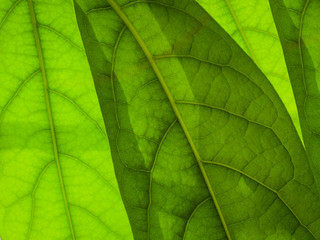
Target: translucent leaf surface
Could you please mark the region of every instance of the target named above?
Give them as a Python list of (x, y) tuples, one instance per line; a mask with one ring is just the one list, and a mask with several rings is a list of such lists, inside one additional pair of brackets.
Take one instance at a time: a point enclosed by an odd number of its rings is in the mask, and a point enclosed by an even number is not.
[(320, 186), (320, 96), (319, 92), (320, 78), (320, 33), (320, 1), (314, 0), (284, 1), (280, 0), (270, 0), (270, 4), (272, 8), (273, 14), (278, 30), (286, 60), (290, 77), (298, 107), (304, 140), (308, 154), (313, 167), (318, 186)]
[(194, 1), (186, 0), (129, 1), (125, 0), (89, 1), (77, 0), (76, 11), (78, 22), (93, 75), (110, 142), (115, 169), (121, 192), (129, 217), (135, 239), (230, 239), (320, 239), (320, 201), (315, 189), (314, 181), (303, 146), (287, 111), (271, 84), (254, 63), (221, 27)]
[(297, 130), (301, 137), (301, 131), (297, 109), (293, 92), (287, 70), (280, 42), (268, 0), (251, 0), (247, 1), (237, 0), (197, 0), (198, 3), (207, 10), (210, 15), (218, 22), (254, 61), (263, 72), (272, 84), (284, 103), (294, 123)]
[(5, 240), (15, 240), (112, 239), (130, 239), (130, 227), (116, 183), (106, 135), (92, 79), (75, 18), (72, 1), (59, 0), (49, 1), (42, 0), (32, 1), (20, 0), (14, 1), (0, 0), (0, 239)]

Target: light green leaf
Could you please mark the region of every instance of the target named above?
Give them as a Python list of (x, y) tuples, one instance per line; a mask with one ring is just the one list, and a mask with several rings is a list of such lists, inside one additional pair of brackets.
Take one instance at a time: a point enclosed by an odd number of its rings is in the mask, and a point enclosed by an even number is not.
[(76, 14), (94, 79), (108, 134), (117, 178), (134, 234), (135, 239), (211, 239), (275, 239), (320, 239), (320, 200), (316, 192), (313, 178), (303, 146), (288, 113), (273, 87), (254, 63), (220, 26), (193, 0), (145, 0), (136, 1), (120, 0), (94, 1), (76, 0)]
[(116, 183), (107, 139), (95, 91), (77, 25), (72, 1), (60, 0), (49, 1), (41, 0), (18, 0), (14, 1), (0, 0), (0, 194), (0, 239), (11, 240), (116, 239), (130, 239), (131, 230)]
[(298, 108), (303, 136), (305, 144), (314, 172), (319, 187), (320, 185), (320, 95), (319, 91), (320, 79), (320, 75), (319, 71), (320, 67), (320, 22), (318, 21), (320, 16), (320, 1), (316, 0), (282, 1), (283, 0), (270, 0), (270, 4), (272, 8), (274, 18), (277, 26), (285, 57)]
[(286, 107), (290, 115), (301, 138), (301, 129), (295, 100), (287, 70), (282, 50), (281, 45), (275, 25), (270, 7), (269, 2), (265, 0), (251, 0), (247, 1), (237, 0), (197, 0), (197, 1), (229, 34), (239, 45), (253, 60), (266, 76), (272, 84)]

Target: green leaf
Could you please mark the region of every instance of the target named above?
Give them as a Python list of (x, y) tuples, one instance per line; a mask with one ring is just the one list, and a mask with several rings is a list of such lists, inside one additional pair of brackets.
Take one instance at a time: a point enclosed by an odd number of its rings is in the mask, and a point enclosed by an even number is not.
[(314, 180), (303, 146), (287, 111), (271, 84), (254, 63), (220, 26), (193, 0), (128, 1), (124, 0), (91, 1), (77, 0), (76, 11), (79, 26), (93, 75), (109, 138), (117, 178), (129, 217), (135, 239), (275, 239), (320, 239), (320, 200), (315, 189)]
[(320, 15), (320, 2), (316, 0), (285, 1), (279, 0), (270, 0), (270, 4), (281, 41), (288, 69), (296, 100), (299, 113), (303, 136), (309, 159), (313, 167), (315, 177), (319, 187), (320, 185), (320, 95), (319, 90), (320, 78), (319, 68), (320, 66), (320, 37), (319, 33), (320, 29), (320, 24), (318, 20)]
[(130, 239), (131, 230), (116, 183), (107, 139), (92, 79), (75, 18), (72, 1), (58, 0), (50, 1), (30, 0), (26, 1), (18, 0), (14, 1), (0, 0), (0, 155), (0, 239), (5, 240), (21, 240), (102, 239)]
[(268, 1), (253, 1), (231, 0), (196, 0), (229, 34), (239, 45), (253, 60), (266, 76), (274, 87), (287, 109), (301, 138), (301, 129), (295, 100), (287, 70), (282, 50), (281, 45)]

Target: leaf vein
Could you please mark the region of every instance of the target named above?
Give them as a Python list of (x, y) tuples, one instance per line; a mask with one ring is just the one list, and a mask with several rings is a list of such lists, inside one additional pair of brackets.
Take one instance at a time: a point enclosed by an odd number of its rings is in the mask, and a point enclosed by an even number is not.
[(272, 127), (268, 126), (263, 124), (249, 119), (239, 114), (231, 112), (231, 111), (224, 108), (211, 105), (210, 104), (202, 103), (187, 101), (183, 101), (177, 100), (176, 103), (193, 105), (207, 107), (213, 109), (219, 110), (225, 112), (229, 114), (243, 119), (247, 121), (263, 127), (268, 129), (272, 131), (273, 133), (277, 138), (288, 154), (290, 158), (292, 166), (294, 167), (294, 162), (293, 164), (292, 158), (289, 151), (284, 144), (283, 144), (281, 139)]
[[(143, 3), (147, 3), (162, 6), (168, 8), (174, 9), (187, 15), (193, 19), (197, 21), (202, 25), (203, 25), (200, 21), (193, 16), (187, 12), (179, 8), (175, 7), (171, 5), (160, 2), (151, 1), (147, 0), (139, 0), (141, 1), (136, 1), (130, 2), (121, 6), (121, 10), (122, 9), (132, 6), (136, 4)], [(87, 11), (87, 14), (97, 12), (103, 11), (110, 10), (113, 8), (111, 7), (101, 7), (99, 8), (94, 8)]]
[(186, 238), (186, 235), (189, 224), (194, 215), (199, 208), (205, 203), (209, 200), (211, 200), (211, 197), (209, 197), (205, 199), (198, 204), (194, 209), (188, 219), (186, 224), (183, 236), (183, 240)]
[(85, 208), (75, 204), (70, 203), (70, 206), (74, 207), (79, 209), (85, 213), (89, 216), (90, 216), (107, 229), (114, 234), (118, 236), (122, 236), (117, 232), (116, 232), (113, 230), (98, 216), (86, 209)]
[(1, 113), (0, 114), (0, 126), (3, 120), (4, 115), (8, 108), (12, 103), (14, 100), (19, 94), (22, 89), (26, 84), (30, 80), (36, 75), (40, 72), (40, 69), (39, 69), (34, 72), (22, 82), (15, 92), (6, 104), (2, 109)]
[(117, 15), (118, 15), (128, 28), (146, 56), (151, 66), (159, 80), (160, 84), (161, 84), (163, 89), (166, 94), (171, 105), (172, 109), (178, 120), (183, 130), (197, 161), (202, 174), (217, 210), (225, 231), (227, 238), (231, 240), (231, 237), (226, 223), (216, 198), (209, 180), (204, 169), (201, 159), (187, 128), (177, 107), (174, 99), (160, 71), (152, 55), (139, 34), (135, 28), (125, 14), (117, 4), (114, 0), (106, 0), (114, 10)]
[(106, 183), (106, 185), (109, 185), (113, 191), (117, 192), (116, 188), (108, 182), (106, 178), (103, 176), (96, 170), (83, 161), (78, 158), (75, 157), (67, 154), (62, 153), (58, 153), (62, 156), (64, 156), (80, 164), (91, 171), (93, 173)]
[(175, 119), (170, 125), (166, 131), (165, 132), (160, 142), (156, 151), (156, 152), (152, 167), (150, 171), (149, 189), (149, 201), (147, 211), (148, 221), (147, 219), (148, 227), (148, 239), (150, 239), (150, 210), (152, 202), (152, 179), (154, 170), (159, 154), (161, 148), (168, 134), (171, 130), (177, 121), (177, 119)]
[(38, 24), (38, 28), (39, 27), (46, 29), (59, 36), (63, 39), (69, 43), (74, 47), (80, 51), (83, 51), (83, 48), (82, 48), (75, 43), (68, 37), (64, 35), (58, 31), (51, 27), (46, 25), (40, 24)]
[(118, 36), (113, 50), (111, 66), (111, 75), (110, 79), (111, 81), (112, 95), (113, 93), (114, 107), (115, 115), (118, 126), (118, 130), (120, 127), (120, 123), (118, 115), (117, 107), (117, 103), (115, 87), (114, 83), (115, 77), (115, 60), (118, 47), (121, 40), (121, 38), (123, 34), (127, 27), (125, 25), (120, 32)]
[(18, 0), (14, 2), (8, 10), (2, 20), (0, 24), (0, 29), (2, 28), (7, 19), (8, 19), (9, 15), (13, 13), (13, 11), (22, 0)]
[(304, 224), (302, 222), (300, 219), (293, 210), (288, 204), (281, 196), (279, 192), (280, 191), (274, 190), (274, 189), (258, 180), (242, 171), (229, 165), (217, 162), (209, 161), (202, 160), (202, 162), (207, 163), (205, 164), (210, 164), (218, 166), (223, 167), (236, 172), (254, 181), (260, 185), (273, 192), (278, 198), (288, 209), (297, 220), (301, 226), (305, 228), (315, 239), (317, 239), (312, 231)]
[(96, 120), (95, 120), (87, 113), (74, 101), (73, 100), (62, 93), (61, 93), (58, 91), (52, 89), (48, 89), (48, 91), (53, 93), (61, 97), (69, 102), (83, 115), (91, 122), (94, 124), (101, 134), (105, 137), (107, 136), (106, 134), (100, 126)]
[(257, 64), (257, 60), (251, 47), (245, 34), (244, 33), (241, 25), (232, 7), (229, 0), (225, 0), (226, 3), (229, 9), (231, 14), (234, 19), (239, 30), (246, 44), (246, 46), (247, 46), (251, 56), (254, 62)]
[(66, 193), (65, 186), (63, 178), (62, 171), (58, 154), (58, 147), (53, 117), (52, 114), (51, 103), (49, 93), (48, 81), (46, 72), (44, 59), (38, 27), (38, 23), (36, 17), (35, 8), (34, 10), (33, 0), (28, 0), (28, 4), (30, 13), (31, 20), (34, 36), (35, 43), (37, 51), (39, 62), (40, 67), (42, 75), (44, 92), (45, 99), (49, 123), (52, 142), (53, 148), (54, 157), (56, 164), (60, 183), (60, 187), (62, 192), (65, 207), (67, 215), (72, 238), (74, 240), (76, 239), (74, 229), (70, 212)]
[(35, 195), (38, 188), (40, 182), (43, 176), (51, 164), (55, 163), (55, 161), (54, 160), (45, 165), (45, 166), (40, 173), (35, 184), (33, 191), (31, 193), (32, 200), (31, 215), (29, 222), (28, 233), (27, 231), (26, 240), (28, 240), (30, 237), (31, 233), (33, 224), (35, 208)]

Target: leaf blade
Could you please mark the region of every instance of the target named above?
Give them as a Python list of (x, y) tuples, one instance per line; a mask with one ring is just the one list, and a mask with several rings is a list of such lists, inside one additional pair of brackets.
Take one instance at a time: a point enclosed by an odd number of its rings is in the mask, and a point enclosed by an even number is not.
[(77, 239), (109, 237), (115, 239), (130, 239), (130, 227), (120, 197), (114, 177), (107, 137), (103, 127), (97, 99), (75, 19), (72, 1), (13, 1), (1, 0), (0, 22), (0, 74), (1, 78), (0, 99), (0, 173), (0, 190), (3, 194), (0, 201), (0, 239)]
[[(28, 0), (28, 4), (31, 18), (32, 26), (37, 50), (39, 61), (43, 82), (46, 106), (49, 122), (50, 130), (52, 141), (54, 157), (58, 171), (60, 185), (62, 193), (66, 211), (68, 219), (70, 229), (73, 240), (75, 240), (75, 236), (74, 229), (70, 213), (69, 206), (66, 194), (65, 186), (64, 181), (62, 175), (57, 144), (55, 129), (53, 121), (51, 106), (51, 102), (49, 97), (48, 84), (47, 75), (44, 60), (44, 55), (43, 57), (41, 42), (38, 30), (36, 16), (35, 11), (32, 0)], [(30, 231), (28, 231), (28, 237), (29, 235)]]
[[(158, 78), (165, 93), (169, 100), (171, 106), (185, 134), (194, 155), (197, 160), (199, 166), (204, 179), (209, 190), (211, 196), (220, 218), (227, 237), (228, 239), (232, 239), (231, 238), (229, 231), (218, 203), (210, 183), (201, 161), (201, 158), (195, 146), (188, 130), (183, 120), (172, 95), (152, 55), (144, 42), (135, 28), (131, 23), (124, 13), (119, 7), (113, 0), (107, 0), (110, 5), (120, 17), (131, 32), (138, 43), (147, 57), (150, 64), (153, 70)], [(164, 136), (166, 136), (167, 132), (166, 133)]]
[(289, 72), (291, 83), (293, 87), (295, 96), (297, 100), (297, 105), (302, 125), (302, 131), (308, 154), (317, 181), (319, 186), (320, 174), (320, 167), (318, 163), (319, 154), (318, 150), (319, 142), (319, 123), (317, 119), (318, 113), (318, 102), (319, 90), (318, 83), (319, 75), (317, 71), (319, 64), (317, 56), (319, 52), (319, 48), (314, 43), (319, 40), (319, 36), (315, 33), (319, 29), (319, 25), (312, 20), (319, 14), (319, 2), (307, 0), (295, 3), (291, 3), (282, 1), (270, 1), (271, 6), (276, 25), (278, 30)]
[[(265, 230), (275, 239), (280, 238), (289, 239), (293, 236), (299, 238), (316, 239), (319, 213), (316, 206), (311, 213), (302, 204), (306, 201), (317, 204), (313, 181), (303, 147), (290, 118), (276, 92), (255, 65), (218, 25), (192, 1), (169, 2), (165, 1), (122, 1), (120, 7), (137, 32), (133, 34), (116, 12), (107, 3), (78, 1), (79, 5), (76, 9), (78, 22), (93, 74), (110, 141), (116, 173), (135, 238), (144, 239), (213, 239), (228, 239), (213, 201), (203, 202), (211, 196), (194, 154), (198, 152), (205, 161), (216, 162), (230, 166), (251, 176), (276, 190), (273, 192), (235, 171), (210, 164), (202, 164), (211, 186), (213, 186), (232, 239), (246, 239), (246, 236), (266, 237)], [(138, 33), (147, 48), (144, 52), (135, 37)], [(175, 120), (179, 113), (187, 130)], [(216, 106), (216, 110), (205, 108), (199, 104)], [(186, 132), (188, 131), (195, 150), (190, 146)], [(298, 191), (304, 192), (303, 197), (294, 195)], [(163, 90), (162, 80), (166, 82), (167, 90)], [(184, 102), (196, 102), (197, 106), (191, 105)], [(315, 225), (309, 226), (312, 218)], [(172, 96), (171, 102), (166, 91)], [(259, 219), (264, 223), (259, 225)]]
[[(219, 0), (215, 1), (200, 0), (196, 1), (221, 25), (253, 60), (270, 81), (276, 90), (286, 107), (303, 142), (299, 119), (295, 100), (283, 55), (280, 41), (273, 19), (271, 10), (268, 2), (257, 3), (253, 1), (245, 4), (241, 1)], [(234, 19), (235, 24), (229, 20)]]

